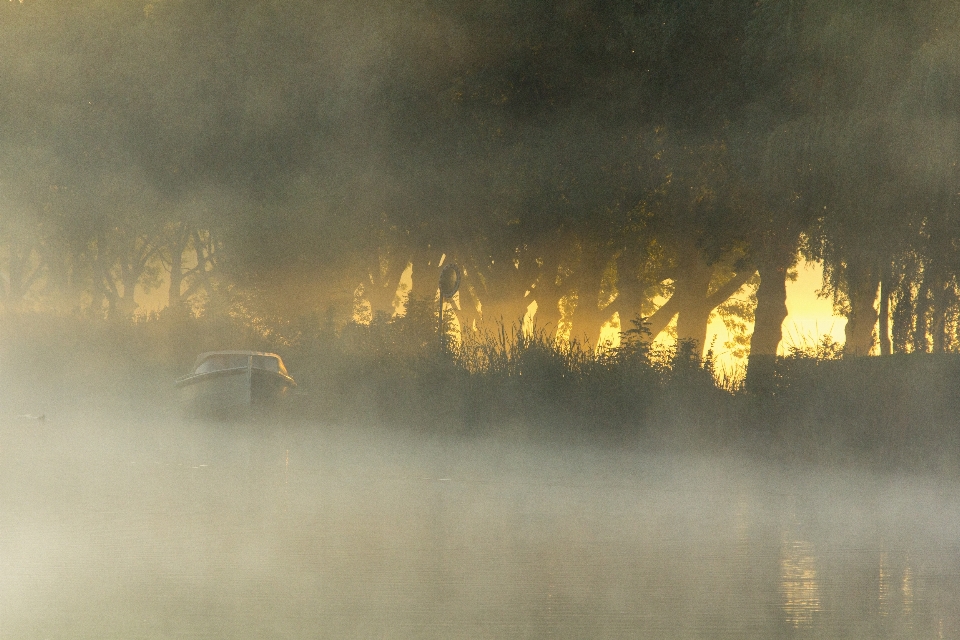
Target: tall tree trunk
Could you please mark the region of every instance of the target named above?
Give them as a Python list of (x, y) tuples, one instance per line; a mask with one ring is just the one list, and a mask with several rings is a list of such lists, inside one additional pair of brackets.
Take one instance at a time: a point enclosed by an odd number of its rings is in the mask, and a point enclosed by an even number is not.
[(168, 295), (168, 307), (172, 310), (180, 310), (182, 307), (182, 291), (183, 273), (182, 264), (183, 252), (185, 247), (177, 243), (176, 246), (171, 247), (170, 280)]
[(555, 295), (553, 291), (547, 290), (543, 290), (538, 286), (536, 298), (537, 304), (537, 310), (535, 318), (536, 329), (543, 331), (549, 339), (555, 339), (557, 330), (562, 317), (559, 305), (561, 296)]
[(595, 246), (585, 247), (574, 277), (575, 286), (577, 293), (577, 302), (572, 319), (573, 327), (573, 337), (584, 340), (588, 344), (595, 347), (599, 338), (602, 325), (610, 318), (610, 312), (600, 306), (600, 297), (603, 274), (607, 259)]
[(692, 301), (687, 306), (681, 305), (677, 318), (677, 331), (678, 341), (689, 341), (695, 344), (698, 352), (702, 355), (705, 350), (709, 319), (713, 309)]
[(495, 265), (497, 268), (488, 274), (488, 283), (484, 290), (485, 295), (481, 298), (483, 323), (486, 328), (493, 329), (501, 323), (509, 327), (520, 322), (524, 316), (529, 305), (533, 300), (532, 295), (524, 295), (533, 282), (535, 277), (524, 268), (518, 269), (511, 265)]
[(688, 253), (687, 261), (680, 266), (674, 297), (678, 296), (677, 336), (679, 341), (694, 341), (698, 346), (701, 356), (708, 345), (706, 343), (709, 320), (713, 310), (737, 292), (756, 272), (752, 269), (748, 268), (736, 273), (715, 291), (710, 293), (710, 284), (714, 275), (714, 267), (707, 264), (698, 251)]
[(10, 242), (8, 269), (6, 281), (5, 304), (7, 311), (17, 314), (22, 308), (25, 296), (39, 275), (40, 265), (30, 265), (34, 258), (34, 253), (31, 247), (24, 247), (17, 238)]
[(706, 309), (705, 301), (714, 270), (709, 266), (695, 247), (689, 246), (681, 257), (681, 262), (678, 267), (674, 293), (671, 299), (677, 298), (677, 333), (678, 341), (695, 341), (702, 353), (706, 340), (707, 326), (712, 308)]
[(121, 269), (121, 282), (123, 289), (122, 294), (118, 302), (118, 307), (114, 309), (119, 313), (118, 317), (127, 318), (131, 317), (138, 306), (135, 300), (135, 293), (137, 284), (141, 273), (134, 266), (124, 265)]
[(934, 289), (932, 328), (933, 353), (945, 353), (947, 341), (947, 329), (946, 314), (950, 302), (947, 287), (942, 277), (937, 279)]
[(750, 356), (775, 356), (782, 337), (782, 324), (788, 313), (786, 303), (786, 274), (792, 260), (766, 261), (759, 264), (760, 283), (757, 293), (757, 305), (755, 313), (755, 324), (750, 343)]
[(892, 347), (889, 323), (890, 321), (890, 305), (891, 291), (893, 276), (891, 263), (886, 262), (882, 268), (882, 272), (880, 284), (879, 323), (879, 329), (878, 329), (880, 353), (881, 356), (886, 356), (892, 354)]
[(695, 340), (703, 349), (710, 316), (713, 310), (732, 296), (747, 282), (754, 276), (755, 272), (747, 268), (736, 273), (716, 291), (707, 296), (710, 280), (702, 281), (702, 274), (694, 278), (679, 268), (675, 275), (675, 287), (673, 296), (648, 319), (647, 325), (653, 339), (668, 326), (674, 316), (677, 316), (677, 332), (679, 340)]
[(167, 245), (170, 255), (170, 278), (168, 292), (168, 307), (172, 310), (182, 310), (184, 297), (183, 292), (184, 271), (183, 266), (183, 255), (189, 244), (192, 232), (191, 228), (184, 222), (181, 222), (176, 224), (172, 230)]
[(892, 312), (892, 333), (893, 351), (897, 353), (907, 353), (910, 349), (914, 315), (913, 286), (913, 270), (909, 269), (904, 272), (898, 287), (899, 294)]
[(184, 240), (184, 251), (192, 240), (194, 254), (196, 259), (196, 265), (184, 273), (183, 280), (187, 284), (186, 289), (182, 289), (180, 298), (185, 301), (200, 290), (205, 289), (210, 297), (208, 304), (217, 297), (209, 275), (215, 268), (217, 260), (217, 242), (208, 231), (194, 229), (189, 233), (190, 239)]
[(549, 338), (554, 339), (562, 316), (559, 305), (564, 292), (563, 285), (558, 280), (559, 264), (555, 256), (545, 259), (534, 293), (538, 305), (535, 320), (537, 329), (545, 332)]
[(636, 252), (630, 252), (623, 255), (618, 259), (617, 270), (617, 285), (618, 295), (610, 307), (611, 313), (619, 313), (622, 330), (633, 328), (632, 321), (640, 316), (643, 299), (643, 284), (637, 276), (638, 268)]
[(782, 339), (782, 325), (788, 313), (786, 302), (786, 279), (787, 271), (793, 262), (793, 256), (781, 256), (780, 260), (770, 259), (761, 261), (759, 265), (760, 284), (757, 293), (754, 331), (751, 337), (747, 372), (746, 385), (749, 390), (761, 392), (767, 391), (773, 380), (777, 350)]
[(428, 249), (417, 251), (411, 261), (413, 265), (412, 276), (412, 287), (411, 292), (418, 296), (429, 300), (436, 297), (439, 287), (439, 277), (440, 271), (438, 264), (442, 253)]
[(597, 280), (594, 284), (584, 283), (584, 288), (578, 291), (578, 299), (572, 320), (573, 324), (572, 336), (585, 341), (584, 344), (597, 348), (602, 326), (611, 319), (612, 313), (607, 311), (607, 307), (601, 309), (598, 303), (600, 292), (599, 274)]
[(844, 356), (868, 356), (873, 345), (874, 337), (874, 331), (878, 318), (878, 313), (875, 306), (880, 278), (877, 270), (863, 265), (854, 264), (847, 267), (848, 296), (850, 301), (850, 311), (845, 329), (845, 343), (843, 351)]
[(929, 351), (928, 338), (927, 340), (928, 328), (928, 314), (930, 305), (929, 294), (932, 279), (929, 273), (929, 267), (925, 267), (921, 279), (914, 307), (915, 314), (912, 340), (914, 353), (925, 353)]
[(478, 300), (475, 296), (475, 289), (469, 284), (469, 276), (464, 276), (463, 281), (460, 286), (458, 294), (459, 307), (456, 311), (457, 318), (463, 334), (469, 333), (480, 328), (481, 318), (477, 310), (477, 304)]
[(392, 316), (394, 311), (394, 305), (401, 276), (408, 265), (407, 260), (395, 260), (390, 262), (384, 272), (380, 272), (379, 265), (375, 273), (371, 274), (371, 281), (368, 285), (368, 299), (371, 305), (371, 310), (374, 316), (378, 314)]
[(560, 300), (570, 287), (569, 283), (562, 281), (561, 272), (566, 244), (576, 240), (567, 237), (555, 239), (539, 250), (539, 260), (536, 275), (535, 286), (530, 293), (537, 303), (537, 310), (534, 318), (536, 329), (545, 333), (548, 338), (555, 340), (558, 327), (562, 317), (559, 305)]

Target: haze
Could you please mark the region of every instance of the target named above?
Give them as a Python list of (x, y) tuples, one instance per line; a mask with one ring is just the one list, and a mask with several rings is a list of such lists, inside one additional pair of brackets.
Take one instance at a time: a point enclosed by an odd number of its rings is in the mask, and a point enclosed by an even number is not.
[[(726, 0), (286, 2), (10, 0), (0, 7), (0, 637), (945, 637), (960, 635), (957, 482), (960, 367), (960, 173), (960, 8), (947, 0)], [(277, 352), (299, 385), (282, 403), (224, 420), (198, 420), (173, 387), (201, 352), (222, 349)], [(437, 277), (453, 263), (462, 277), (454, 297), (440, 296)], [(817, 303), (824, 321), (796, 327)], [(803, 282), (806, 308), (786, 296)]]

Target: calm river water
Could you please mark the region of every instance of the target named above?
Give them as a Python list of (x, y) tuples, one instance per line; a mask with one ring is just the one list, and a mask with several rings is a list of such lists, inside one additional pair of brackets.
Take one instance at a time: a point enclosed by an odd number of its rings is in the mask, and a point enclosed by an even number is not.
[(570, 444), (542, 445), (512, 437), (462, 438), (421, 435), (372, 428), (320, 425), (239, 427), (183, 424), (173, 421), (75, 416), (36, 421), (23, 418), (0, 424), (0, 638), (960, 638), (960, 494), (957, 483), (930, 476), (874, 473), (856, 469), (755, 463), (732, 455), (658, 454)]

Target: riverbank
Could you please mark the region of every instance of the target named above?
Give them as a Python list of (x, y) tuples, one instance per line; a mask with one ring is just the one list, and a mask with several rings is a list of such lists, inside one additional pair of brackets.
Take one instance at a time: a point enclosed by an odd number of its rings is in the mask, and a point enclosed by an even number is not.
[(163, 316), (122, 324), (65, 317), (24, 317), (6, 323), (0, 342), (0, 398), (9, 415), (47, 415), (95, 407), (162, 414), (176, 410), (177, 397), (171, 381), (187, 372), (197, 353), (208, 349), (249, 348), (280, 353), (299, 386), (282, 419), (296, 422), (377, 424), (429, 433), (496, 435), (544, 441), (593, 442), (615, 447), (638, 442), (655, 449), (745, 450), (775, 459), (804, 459), (895, 468), (926, 468), (953, 474), (960, 466), (960, 356), (919, 354), (841, 360), (799, 352), (775, 362), (761, 390), (745, 390), (738, 380), (718, 380), (709, 354), (701, 359), (690, 344), (668, 349), (650, 348), (641, 332), (626, 336), (621, 348), (598, 357), (577, 342), (557, 349), (540, 331), (529, 334), (508, 327), (477, 335), (440, 353), (428, 313), (416, 314), (407, 317), (336, 328), (315, 319), (288, 326), (286, 333), (259, 334), (243, 323)]

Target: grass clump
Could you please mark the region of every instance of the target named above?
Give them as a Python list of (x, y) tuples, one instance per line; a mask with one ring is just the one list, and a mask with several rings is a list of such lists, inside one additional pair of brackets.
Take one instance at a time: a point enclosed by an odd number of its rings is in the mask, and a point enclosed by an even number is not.
[(711, 350), (702, 357), (699, 345), (682, 341), (672, 347), (654, 344), (641, 317), (622, 333), (619, 346), (599, 353), (581, 342), (558, 343), (544, 329), (502, 324), (439, 345), (435, 301), (412, 298), (403, 317), (376, 316), (367, 324), (335, 324), (333, 312), (291, 320), (251, 323), (241, 316), (202, 317), (166, 312), (123, 323), (73, 316), (25, 315), (5, 317), (0, 338), (0, 400), (10, 414), (54, 412), (80, 406), (107, 407), (122, 404), (165, 411), (164, 403), (176, 402), (173, 380), (189, 371), (197, 354), (207, 350), (252, 349), (279, 353), (301, 386), (292, 406), (293, 417), (304, 424), (365, 421), (429, 430), (485, 433), (520, 430), (533, 435), (568, 434), (597, 439), (643, 436), (646, 440), (715, 446), (743, 442), (792, 457), (869, 459), (897, 465), (923, 459), (960, 460), (960, 431), (955, 427), (960, 408), (960, 356), (914, 354), (885, 357), (841, 358), (839, 346), (827, 338), (771, 359), (760, 382), (716, 375)]
[(36, 391), (54, 404), (68, 405), (79, 395), (90, 399), (126, 396), (136, 397), (136, 402), (172, 396), (172, 380), (188, 372), (198, 352), (223, 349), (253, 349), (279, 353), (301, 386), (296, 409), (304, 417), (321, 420), (368, 419), (446, 429), (492, 429), (507, 424), (525, 424), (538, 431), (560, 430), (637, 432), (649, 429), (653, 422), (678, 408), (696, 405), (689, 398), (708, 399), (722, 392), (715, 386), (710, 358), (699, 358), (697, 346), (683, 343), (674, 349), (650, 347), (648, 331), (639, 318), (624, 333), (619, 347), (597, 355), (592, 348), (577, 341), (558, 344), (541, 328), (524, 331), (520, 323), (499, 325), (449, 341), (443, 350), (438, 340), (435, 302), (411, 297), (402, 316), (377, 315), (367, 324), (335, 325), (333, 313), (271, 323), (259, 317), (255, 323), (242, 316), (201, 317), (166, 312), (123, 323), (69, 316), (8, 318), (0, 349), (6, 393), (27, 396)]

